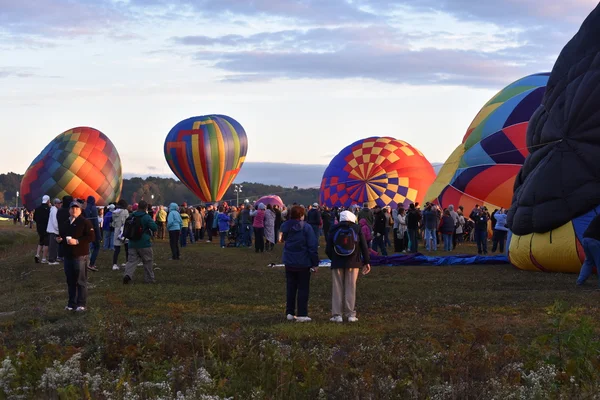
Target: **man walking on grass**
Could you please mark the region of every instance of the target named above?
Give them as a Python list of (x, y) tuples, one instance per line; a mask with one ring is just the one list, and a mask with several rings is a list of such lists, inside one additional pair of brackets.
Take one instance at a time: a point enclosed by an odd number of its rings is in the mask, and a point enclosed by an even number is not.
[(48, 224), (50, 213), (50, 198), (48, 195), (44, 195), (42, 199), (42, 204), (35, 209), (34, 218), (39, 239), (37, 250), (35, 257), (35, 262), (40, 264), (40, 253), (42, 253), (41, 263), (45, 264), (48, 263), (47, 258), (48, 254), (49, 238), (47, 231)]
[(135, 219), (134, 223), (141, 228), (141, 236), (130, 238), (128, 251), (129, 257), (128, 261), (125, 267), (125, 273), (123, 279), (123, 284), (129, 284), (132, 280), (137, 266), (139, 262), (143, 262), (145, 283), (154, 283), (155, 278), (153, 270), (153, 251), (151, 241), (151, 234), (157, 230), (157, 226), (152, 218), (147, 212), (148, 203), (143, 200), (139, 202), (137, 210), (132, 214)]
[(48, 240), (49, 244), (48, 259), (49, 265), (58, 265), (57, 259), (58, 255), (58, 249), (59, 245), (56, 239), (59, 234), (59, 226), (57, 217), (58, 209), (61, 205), (61, 200), (56, 198), (53, 205), (50, 209), (48, 224), (47, 228)]

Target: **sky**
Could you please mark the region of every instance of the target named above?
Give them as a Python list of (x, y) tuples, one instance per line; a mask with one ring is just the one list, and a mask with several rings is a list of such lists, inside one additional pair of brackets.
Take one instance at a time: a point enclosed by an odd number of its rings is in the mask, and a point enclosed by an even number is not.
[(181, 120), (197, 115), (222, 114), (231, 116), (243, 125), (249, 138), (248, 162), (326, 165), (335, 154), (354, 141), (371, 136), (391, 136), (416, 146), (432, 163), (445, 161), (460, 141), (479, 109), (497, 92), (515, 80), (530, 74), (550, 71), (560, 51), (598, 2), (593, 0), (434, 0), (11, 0), (0, 0), (0, 125), (4, 146), (0, 163), (0, 172), (24, 173), (31, 162), (56, 135), (76, 126), (91, 126), (104, 132), (118, 149), (126, 175), (170, 174), (163, 152), (164, 139), (171, 128)]

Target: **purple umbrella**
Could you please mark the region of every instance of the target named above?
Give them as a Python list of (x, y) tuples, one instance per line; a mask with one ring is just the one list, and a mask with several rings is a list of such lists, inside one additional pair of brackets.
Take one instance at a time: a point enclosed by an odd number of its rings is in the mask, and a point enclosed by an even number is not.
[(279, 196), (275, 195), (267, 195), (269, 196), (264, 196), (257, 200), (255, 204), (257, 204), (262, 203), (262, 204), (275, 206), (276, 205), (280, 207), (281, 208), (283, 208), (283, 202), (281, 198)]

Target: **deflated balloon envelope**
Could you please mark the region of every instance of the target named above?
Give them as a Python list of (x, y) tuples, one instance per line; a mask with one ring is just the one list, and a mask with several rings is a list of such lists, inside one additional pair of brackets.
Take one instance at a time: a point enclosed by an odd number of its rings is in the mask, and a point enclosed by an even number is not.
[(165, 157), (173, 173), (196, 195), (203, 201), (208, 202), (220, 201), (240, 170), (246, 157), (248, 145), (246, 133), (242, 126), (234, 119), (223, 115), (209, 115), (190, 118), (180, 122), (169, 132), (165, 141), (164, 148)]
[(117, 200), (120, 195), (123, 181), (121, 163), (117, 150), (108, 137), (98, 130), (88, 127), (77, 127), (62, 133), (50, 142), (34, 160), (26, 172), (21, 183), (21, 195), (25, 206), (30, 209), (38, 206), (41, 202), (43, 195), (48, 195), (51, 199), (58, 198), (68, 195), (78, 198), (86, 199), (90, 195), (96, 197), (96, 204), (102, 206)]
[(508, 208), (511, 202), (515, 178), (529, 152), (526, 145), (526, 133), (529, 120), (541, 103), (550, 73), (541, 73), (525, 77), (509, 85), (493, 97), (479, 112), (468, 129), (461, 143), (447, 160), (427, 193), (425, 200), (437, 202), (443, 207), (462, 205), (467, 213), (477, 204), (486, 205), (489, 209), (500, 208)]
[(550, 271), (577, 272), (584, 257), (581, 245), (583, 233), (591, 220), (599, 211), (600, 197), (600, 43), (600, 5), (588, 17), (577, 34), (562, 51), (552, 71), (545, 96), (540, 107), (531, 119), (527, 134), (527, 143), (531, 153), (527, 158), (515, 182), (512, 204), (508, 214), (508, 224), (514, 234), (510, 242), (509, 255), (511, 262), (520, 268)]
[(403, 141), (388, 137), (371, 137), (356, 142), (343, 149), (331, 162), (323, 175), (320, 192), (320, 203), (329, 207), (350, 206), (354, 204), (361, 205), (366, 202), (372, 207), (376, 205), (395, 207), (402, 204), (407, 208), (411, 202), (422, 202), (426, 191), (435, 178), (435, 173), (432, 166), (420, 151)]

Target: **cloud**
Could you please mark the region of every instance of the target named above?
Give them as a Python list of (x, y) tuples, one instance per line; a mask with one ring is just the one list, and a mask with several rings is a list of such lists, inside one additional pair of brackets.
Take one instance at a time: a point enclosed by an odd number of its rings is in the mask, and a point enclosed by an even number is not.
[(59, 76), (44, 75), (38, 73), (39, 69), (26, 67), (0, 67), (0, 78), (30, 78), (34, 77), (41, 78), (62, 78)]

